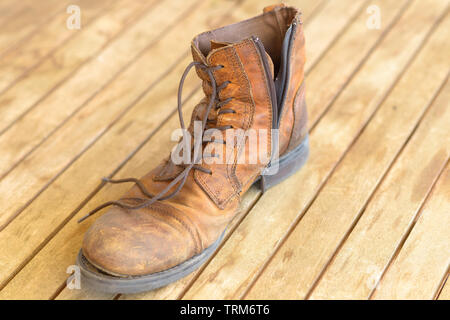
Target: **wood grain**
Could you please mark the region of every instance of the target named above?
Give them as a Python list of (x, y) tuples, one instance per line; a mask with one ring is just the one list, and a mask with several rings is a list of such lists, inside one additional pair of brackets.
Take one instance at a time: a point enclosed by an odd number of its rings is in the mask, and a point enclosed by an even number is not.
[[(25, 73), (38, 64), (42, 59), (50, 54), (70, 38), (78, 34), (79, 30), (71, 30), (66, 27), (66, 21), (69, 16), (64, 9), (62, 10), (45, 24), (31, 37), (4, 55), (0, 61), (0, 93), (2, 93), (8, 88), (14, 85), (19, 78), (25, 76)], [(107, 6), (111, 4), (111, 1), (101, 1), (79, 0), (78, 4), (82, 13), (82, 28), (86, 28), (91, 22), (97, 18), (99, 14), (105, 13)]]
[[(150, 292), (140, 294), (128, 295), (121, 295), (119, 299), (140, 299), (144, 300), (157, 299), (179, 299), (195, 280), (198, 275), (209, 262), (208, 260), (200, 269), (183, 279), (160, 289)], [(240, 213), (234, 220), (229, 229), (223, 242), (224, 243), (233, 232), (248, 212), (249, 208), (253, 207), (256, 200), (259, 199), (260, 193), (259, 189), (253, 187), (248, 194), (245, 195), (241, 204)], [(310, 15), (315, 11), (319, 4), (318, 2), (302, 1), (289, 1), (285, 4), (295, 6), (301, 9), (306, 26), (311, 24), (316, 19), (309, 19)], [(253, 0), (249, 1), (247, 0), (240, 6), (239, 10), (233, 11), (233, 20), (238, 21), (246, 17), (254, 15), (254, 9), (255, 5)], [(270, 0), (266, 0), (262, 1), (258, 1), (258, 6), (263, 7), (271, 4)], [(241, 12), (237, 17), (236, 12)], [(233, 22), (231, 20), (226, 22), (227, 23)], [(321, 19), (319, 14), (318, 19)]]
[[(306, 213), (264, 271), (246, 298), (268, 297), (275, 298), (282, 296), (292, 299), (305, 298), (320, 276), (322, 271), (357, 218), (371, 192), (408, 136), (423, 111), (425, 106), (419, 103), (415, 104), (416, 114), (409, 104), (404, 104), (402, 111), (395, 117), (392, 102), (396, 101), (401, 106), (404, 102), (395, 100), (409, 93), (410, 87), (404, 87), (422, 78), (423, 66), (429, 62), (426, 58), (420, 67), (412, 73), (412, 77), (391, 94), (398, 92), (398, 97), (392, 96), (392, 101), (388, 98), (364, 132), (330, 179)], [(385, 45), (381, 45), (360, 72), (361, 78), (355, 77), (354, 81), (360, 82), (355, 86), (351, 83), (316, 129), (341, 127), (340, 132), (349, 124), (340, 121), (332, 124), (326, 117), (338, 110), (337, 118), (342, 119), (343, 115), (347, 115), (356, 103), (364, 103), (360, 106), (369, 104), (370, 96), (365, 95), (352, 102), (350, 97), (356, 92), (371, 92), (368, 88), (363, 91), (361, 86), (370, 83), (384, 83), (378, 77), (387, 75), (382, 71), (377, 75), (373, 68), (379, 63), (379, 69), (390, 65), (384, 52), (385, 48), (394, 49), (392, 41), (403, 48), (407, 45), (404, 30), (416, 22), (415, 16), (422, 15), (424, 9), (420, 3), (416, 2), (408, 10), (385, 40)], [(429, 19), (438, 19), (443, 7), (433, 13), (429, 12)], [(334, 148), (339, 143), (335, 133), (329, 148)], [(441, 80), (434, 83), (434, 93), (446, 75), (441, 73)], [(380, 138), (385, 136), (393, 144), (388, 147)], [(433, 90), (424, 101), (425, 105), (433, 96)], [(326, 136), (322, 134), (320, 145), (324, 144)], [(322, 127), (323, 121), (327, 121), (328, 125)], [(370, 75), (364, 73), (371, 70)], [(372, 81), (367, 80), (373, 76)], [(341, 101), (346, 103), (341, 105)], [(317, 134), (317, 130), (312, 133)]]
[[(24, 152), (10, 151), (14, 157), (0, 166), (1, 178), (13, 161), (26, 153), (33, 145), (26, 145), (29, 141), (20, 142), (19, 138), (14, 139), (15, 135), (22, 136), (20, 129), (25, 130), (27, 125), (33, 125), (37, 118), (31, 119), (33, 113), (19, 123), (15, 123), (24, 116), (39, 105), (50, 103), (56, 94), (48, 97), (55, 90), (78, 71), (83, 76), (83, 80), (90, 79), (78, 69), (84, 65), (84, 70), (100, 65), (104, 59), (100, 62), (98, 54), (129, 25), (130, 20), (135, 20), (137, 15), (142, 14), (143, 6), (137, 2), (133, 5), (123, 6), (121, 1), (116, 1), (106, 14), (92, 24), (81, 30), (76, 36), (59, 48), (43, 61), (30, 73), (24, 78), (17, 82), (0, 96), (0, 134), (4, 145), (8, 142), (27, 147)], [(16, 127), (11, 130), (13, 134), (6, 138), (2, 137), (6, 130), (11, 128), (14, 123)], [(58, 110), (59, 103), (51, 110)], [(85, 65), (89, 60), (91, 65)], [(97, 60), (91, 60), (96, 56)], [(110, 48), (109, 52), (115, 50)]]
[[(450, 153), (450, 149), (444, 145), (450, 133), (444, 122), (437, 122), (436, 113), (428, 114), (424, 121), (376, 192), (373, 198), (369, 199), (385, 173), (415, 127), (421, 116), (448, 77), (449, 66), (444, 48), (450, 49), (450, 41), (447, 36), (447, 31), (450, 26), (450, 19), (446, 19), (439, 27), (416, 60), (410, 67), (370, 124), (346, 157), (315, 203), (314, 207), (344, 215), (353, 215), (353, 219), (358, 219), (358, 213), (364, 213), (339, 252), (313, 292), (311, 298), (316, 299), (367, 299), (396, 250), (427, 195)], [(410, 88), (423, 80), (423, 86), (411, 92)], [(340, 192), (352, 195), (344, 199), (340, 198)], [(446, 85), (442, 90), (449, 92), (450, 86)], [(442, 103), (442, 97), (435, 103)], [(370, 200), (366, 209), (364, 204)], [(433, 111), (440, 106), (433, 106)]]
[(5, 0), (0, 2), (0, 28), (4, 25), (10, 23), (10, 20), (15, 19), (21, 14), (22, 14), (27, 11), (32, 4), (32, 0), (24, 0), (19, 2), (12, 0)]
[(3, 24), (1, 25), (0, 36), (0, 57), (7, 52), (14, 49), (16, 45), (27, 39), (31, 35), (38, 30), (41, 25), (46, 23), (47, 19), (51, 17), (60, 11), (64, 11), (69, 3), (67, 0), (62, 1), (60, 0), (48, 0), (39, 2), (26, 0), (25, 7), (14, 15)]
[[(376, 288), (373, 299), (433, 299), (443, 279), (447, 273), (450, 263), (448, 248), (450, 241), (450, 214), (450, 166), (447, 165), (430, 198), (425, 205), (415, 225), (398, 255)], [(448, 106), (450, 91), (447, 87), (447, 92), (442, 96), (447, 100), (441, 100), (434, 111), (440, 119), (434, 124), (442, 126), (437, 128), (433, 127), (431, 131), (438, 130), (444, 126), (443, 131), (447, 130), (446, 146), (448, 153), (450, 143), (448, 125), (450, 117), (450, 110)]]

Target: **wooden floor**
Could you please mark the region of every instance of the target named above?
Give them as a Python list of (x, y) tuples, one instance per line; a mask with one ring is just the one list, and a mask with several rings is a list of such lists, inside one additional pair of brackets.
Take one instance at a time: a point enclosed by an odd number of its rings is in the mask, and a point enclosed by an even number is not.
[[(44, 0), (0, 0), (0, 299), (340, 299), (450, 299), (449, 265), (450, 261), (450, 87), (448, 80), (450, 65), (450, 20), (448, 0), (321, 0), (286, 1), (302, 9), (307, 43), (307, 98), (309, 117), (311, 154), (307, 165), (291, 178), (262, 195), (257, 189), (251, 189), (244, 199), (240, 213), (233, 222), (220, 249), (206, 265), (186, 278), (159, 290), (137, 295), (109, 295), (66, 287), (84, 233), (95, 218), (78, 225), (77, 220), (99, 204), (119, 197), (129, 186), (103, 185), (100, 177), (140, 177), (167, 155), (172, 147), (169, 134), (179, 126), (175, 112), (178, 81), (190, 60), (189, 43), (197, 33), (256, 15), (275, 0)], [(198, 80), (191, 76), (185, 83), (186, 109), (188, 113), (202, 96)], [(68, 4), (77, 4), (81, 9), (81, 28), (72, 30), (66, 27)], [(374, 22), (379, 12), (380, 28)]]

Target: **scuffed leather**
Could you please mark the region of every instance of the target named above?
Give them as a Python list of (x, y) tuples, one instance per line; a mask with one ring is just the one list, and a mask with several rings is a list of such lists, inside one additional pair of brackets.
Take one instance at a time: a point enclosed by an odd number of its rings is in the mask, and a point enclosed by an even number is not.
[[(82, 250), (85, 257), (98, 268), (108, 273), (119, 276), (138, 276), (158, 272), (175, 266), (199, 253), (212, 244), (219, 237), (235, 214), (240, 200), (236, 196), (225, 210), (219, 210), (216, 206), (194, 180), (192, 170), (186, 184), (176, 196), (167, 201), (159, 201), (147, 208), (136, 210), (125, 210), (115, 206), (98, 219), (94, 223), (85, 235)], [(157, 181), (153, 179), (156, 173), (162, 169), (160, 165), (140, 180), (150, 192), (156, 194), (167, 185), (168, 181)], [(139, 189), (135, 186), (122, 197), (122, 201), (132, 204), (140, 204), (135, 199), (146, 199)]]

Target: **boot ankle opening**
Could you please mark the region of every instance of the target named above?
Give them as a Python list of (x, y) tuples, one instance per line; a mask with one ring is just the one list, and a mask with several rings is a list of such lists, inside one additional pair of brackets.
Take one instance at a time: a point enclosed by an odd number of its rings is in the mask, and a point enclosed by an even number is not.
[(296, 15), (299, 13), (298, 10), (292, 7), (284, 7), (267, 12), (253, 18), (217, 29), (203, 33), (194, 38), (193, 42), (205, 57), (211, 50), (211, 41), (232, 43), (236, 43), (254, 36), (260, 39), (274, 64), (275, 74), (278, 72), (281, 62), (281, 54), (283, 42), (287, 31), (291, 25)]

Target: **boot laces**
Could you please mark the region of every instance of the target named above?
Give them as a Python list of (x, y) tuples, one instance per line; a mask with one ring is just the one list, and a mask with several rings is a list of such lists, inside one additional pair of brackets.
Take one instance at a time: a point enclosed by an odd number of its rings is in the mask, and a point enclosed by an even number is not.
[[(181, 164), (184, 168), (182, 172), (177, 175), (165, 188), (155, 195), (151, 194), (139, 180), (135, 178), (128, 178), (116, 180), (105, 178), (101, 179), (106, 183), (110, 183), (115, 184), (133, 182), (148, 199), (138, 205), (133, 206), (120, 201), (108, 201), (92, 210), (77, 222), (81, 222), (104, 208), (111, 206), (117, 206), (124, 209), (134, 210), (147, 207), (159, 200), (166, 200), (172, 198), (181, 190), (185, 183), (191, 170), (198, 170), (212, 175), (212, 171), (197, 164), (199, 160), (199, 154), (201, 157), (201, 152), (194, 152), (194, 159), (188, 164)], [(209, 113), (215, 104), (217, 109), (221, 109), (217, 114), (235, 113), (234, 109), (222, 109), (221, 107), (225, 105), (234, 98), (230, 97), (222, 101), (218, 100), (219, 92), (232, 82), (226, 81), (218, 86), (213, 75), (213, 71), (221, 69), (225, 66), (221, 65), (215, 66), (209, 66), (203, 63), (194, 61), (187, 66), (180, 80), (178, 91), (177, 109), (181, 128), (183, 133), (183, 140), (188, 139), (182, 112), (182, 91), (185, 80), (190, 70), (195, 66), (199, 67), (207, 73), (212, 87), (212, 91), (201, 125), (201, 129), (202, 135), (200, 140), (202, 143), (194, 145), (194, 148), (201, 148), (203, 142), (217, 142), (226, 143), (223, 141), (216, 141), (204, 140), (204, 134), (207, 127), (212, 121), (208, 119)], [(225, 130), (233, 127), (230, 125), (215, 127), (219, 130)], [(175, 186), (177, 185), (174, 191), (168, 194), (169, 190)], [(132, 198), (135, 200), (143, 200), (139, 199)]]

